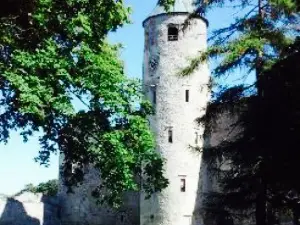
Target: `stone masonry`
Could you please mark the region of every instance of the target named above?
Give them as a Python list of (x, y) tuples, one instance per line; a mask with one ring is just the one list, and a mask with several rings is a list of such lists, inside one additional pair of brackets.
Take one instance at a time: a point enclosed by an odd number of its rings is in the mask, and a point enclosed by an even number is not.
[(57, 197), (48, 197), (41, 194), (34, 194), (29, 192), (25, 192), (18, 196), (14, 197), (8, 197), (0, 194), (0, 225), (60, 225), (60, 211), (59, 202)]

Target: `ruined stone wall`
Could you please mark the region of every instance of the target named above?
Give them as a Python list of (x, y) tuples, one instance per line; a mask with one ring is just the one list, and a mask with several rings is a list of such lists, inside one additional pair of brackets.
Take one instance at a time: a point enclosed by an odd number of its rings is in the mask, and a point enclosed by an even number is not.
[(0, 194), (0, 225), (60, 225), (60, 211), (59, 202), (56, 197), (48, 197), (41, 194), (34, 194), (29, 192), (25, 192), (18, 196), (14, 197), (8, 197)]
[(220, 144), (223, 140), (231, 140), (241, 131), (241, 127), (235, 126), (233, 125), (237, 122), (238, 118), (238, 114), (225, 109), (224, 110), (224, 111), (218, 115), (214, 123), (216, 123), (215, 124), (209, 137), (208, 138), (207, 143), (211, 146), (216, 146)]
[(90, 166), (85, 168), (85, 173), (84, 180), (83, 184), (73, 188), (73, 193), (67, 193), (67, 188), (64, 186), (62, 177), (60, 177), (59, 181), (59, 191), (58, 195), (60, 200), (61, 212), (61, 224), (64, 225), (139, 225), (139, 193), (127, 193), (124, 197), (124, 205), (117, 210), (112, 209), (109, 207), (100, 205), (96, 203), (96, 199), (90, 193), (99, 185), (101, 181), (99, 178), (99, 171), (94, 168)]
[[(212, 124), (212, 129), (210, 133), (206, 138), (206, 145), (213, 147), (216, 147), (224, 141), (228, 141), (233, 140), (243, 131), (241, 126), (238, 125), (239, 114), (237, 110), (230, 110), (223, 106), (222, 112), (220, 112), (218, 116), (211, 121), (213, 125)], [(209, 170), (206, 170), (207, 176), (207, 180), (204, 192), (215, 191), (220, 191), (220, 188), (216, 178), (211, 174), (209, 174)], [(233, 218), (233, 223), (241, 225), (255, 225), (254, 218), (240, 220), (242, 219)], [(222, 162), (221, 169), (226, 170), (230, 168), (229, 162)], [(216, 225), (216, 221), (212, 220), (212, 218), (210, 218), (206, 221), (205, 225)]]
[[(218, 146), (222, 141), (227, 140), (233, 140), (241, 131), (241, 127), (235, 125), (238, 119), (238, 113), (224, 108), (224, 110), (215, 118), (214, 119), (212, 129), (210, 134), (206, 138), (206, 145), (213, 147)], [(214, 190), (218, 190), (218, 185), (215, 179), (210, 175), (208, 171), (206, 171), (208, 177), (207, 180), (206, 184), (204, 188), (205, 192), (207, 191)], [(222, 167), (223, 169), (227, 169), (228, 168), (228, 164), (224, 163)]]

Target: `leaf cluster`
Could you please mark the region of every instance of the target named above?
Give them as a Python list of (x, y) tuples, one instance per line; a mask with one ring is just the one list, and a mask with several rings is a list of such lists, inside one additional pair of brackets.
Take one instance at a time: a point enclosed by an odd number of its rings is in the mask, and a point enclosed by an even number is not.
[(249, 73), (254, 70), (259, 73), (269, 68), (279, 59), (283, 49), (290, 45), (294, 40), (294, 36), (298, 31), (295, 27), (298, 22), (299, 2), (292, 0), (277, 1), (267, 0), (256, 1), (246, 0), (242, 1), (210, 0), (205, 1), (198, 1), (198, 7), (200, 7), (205, 11), (218, 7), (223, 7), (230, 3), (236, 11), (247, 11), (244, 13), (238, 13), (233, 23), (226, 27), (213, 31), (209, 39), (210, 45), (206, 51), (199, 54), (199, 56), (192, 60), (189, 66), (182, 71), (182, 75), (189, 75), (203, 62), (210, 59), (218, 59), (221, 61), (212, 71), (215, 76), (219, 77), (229, 73), (238, 68), (247, 68)]
[(25, 192), (29, 192), (37, 194), (37, 193), (41, 193), (46, 196), (56, 196), (56, 195), (58, 191), (58, 180), (54, 179), (46, 182), (43, 182), (35, 186), (33, 184), (29, 184), (24, 187), (21, 191), (14, 195), (14, 196), (18, 196)]
[[(66, 185), (70, 187), (83, 180), (83, 166), (89, 164), (101, 171), (100, 175), (105, 191), (99, 186), (98, 194), (99, 198), (115, 206), (120, 205), (122, 194), (126, 191), (140, 189), (139, 180), (134, 178), (140, 173), (140, 164), (146, 164), (148, 180), (143, 182), (150, 194), (167, 186), (167, 180), (158, 171), (162, 170), (163, 161), (155, 151), (153, 139), (145, 115), (152, 114), (151, 104), (143, 100), (140, 82), (125, 78), (123, 62), (119, 58), (120, 45), (110, 45), (106, 39), (108, 33), (129, 22), (130, 9), (124, 5), (123, 1), (105, 0), (32, 0), (27, 1), (19, 0), (5, 0), (0, 12), (0, 141), (7, 142), (12, 130), (18, 130), (26, 142), (32, 134), (41, 134), (39, 138), (41, 149), (36, 160), (44, 165), (48, 166), (50, 154), (59, 152), (63, 154), (65, 158), (63, 173), (66, 179)], [(77, 165), (75, 172), (69, 170), (73, 165)], [(78, 105), (83, 105), (80, 111)]]

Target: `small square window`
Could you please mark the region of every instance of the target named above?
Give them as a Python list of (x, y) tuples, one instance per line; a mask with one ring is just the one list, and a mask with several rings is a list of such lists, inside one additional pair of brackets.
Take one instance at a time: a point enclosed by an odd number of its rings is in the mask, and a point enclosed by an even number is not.
[(173, 25), (174, 26), (169, 26), (168, 31), (168, 41), (177, 41), (178, 39), (178, 29), (177, 27)]

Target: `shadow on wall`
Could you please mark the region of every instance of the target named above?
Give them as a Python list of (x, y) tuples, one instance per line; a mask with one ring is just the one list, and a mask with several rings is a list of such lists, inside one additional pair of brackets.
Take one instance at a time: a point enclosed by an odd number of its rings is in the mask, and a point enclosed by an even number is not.
[(23, 196), (18, 196), (14, 198), (11, 198), (0, 196), (0, 225), (60, 225), (59, 214), (59, 208), (55, 198), (51, 197), (38, 196), (31, 193)]
[(22, 203), (12, 198), (8, 198), (4, 207), (4, 209), (2, 213), (1, 214), (0, 221), (0, 225), (41, 225), (39, 220), (28, 215)]
[[(203, 209), (203, 194), (212, 189), (212, 181), (208, 171), (207, 165), (205, 163), (201, 154), (201, 162), (199, 170), (199, 177), (197, 193), (194, 209), (193, 217), (192, 218), (191, 225), (197, 225), (204, 224), (206, 225), (211, 224), (210, 221), (206, 221), (204, 218)], [(210, 142), (210, 137), (208, 137), (204, 139), (204, 141), (203, 145), (205, 146), (209, 144)]]
[[(42, 203), (43, 201), (43, 223), (40, 225), (60, 225), (61, 223), (60, 218), (61, 220), (61, 208), (57, 197), (51, 197), (43, 196), (41, 200)], [(1, 225), (1, 222), (0, 224)]]
[[(191, 225), (198, 225), (202, 224), (207, 225), (234, 225), (234, 221), (231, 219), (226, 219), (226, 217), (212, 218), (206, 216), (205, 202), (204, 204), (206, 194), (212, 191), (219, 191), (217, 180), (210, 174), (209, 170), (209, 166), (204, 160), (202, 155), (200, 170), (200, 178), (198, 183), (198, 187), (196, 203), (194, 210), (194, 216)], [(219, 145), (224, 139), (231, 140), (238, 134), (240, 130), (239, 127), (232, 126), (238, 119), (238, 115), (231, 112), (224, 107), (223, 110), (215, 119), (214, 123), (212, 127), (205, 126), (204, 139), (204, 147), (215, 147)]]

